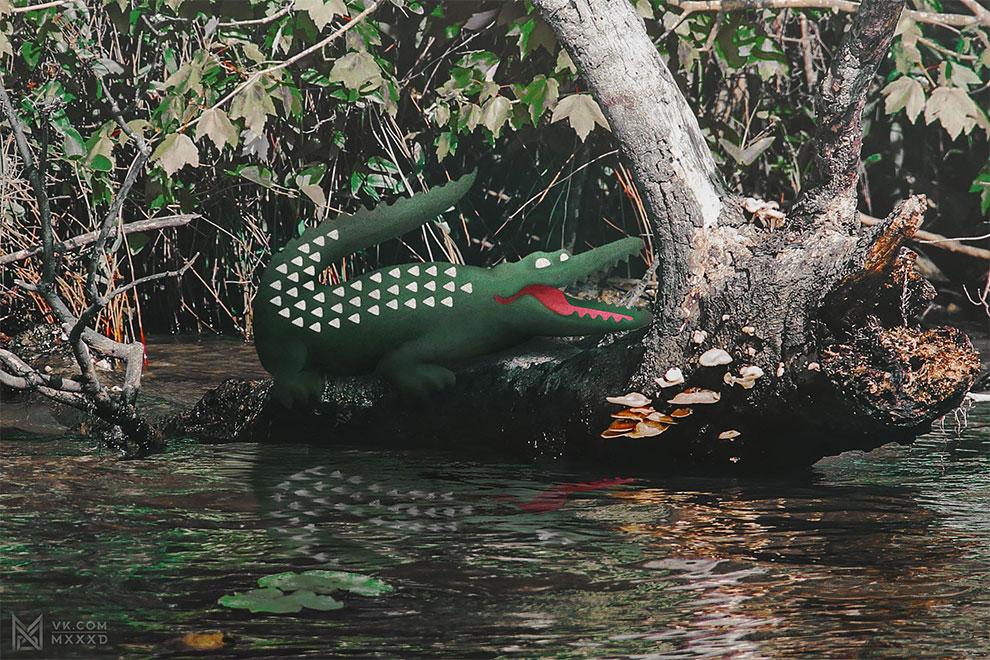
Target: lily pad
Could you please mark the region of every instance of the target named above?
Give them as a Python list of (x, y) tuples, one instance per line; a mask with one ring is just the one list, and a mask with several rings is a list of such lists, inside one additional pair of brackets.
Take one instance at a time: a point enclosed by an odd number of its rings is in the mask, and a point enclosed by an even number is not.
[(358, 595), (374, 597), (390, 592), (394, 589), (389, 585), (372, 577), (360, 574), (340, 571), (310, 570), (300, 574), (289, 572), (272, 575), (261, 578), (258, 582), (259, 586), (280, 589), (285, 591), (306, 590), (324, 594), (336, 591), (347, 591)]
[(218, 603), (223, 606), (234, 609), (246, 609), (253, 613), (296, 613), (302, 610), (303, 605), (299, 602), (286, 596), (282, 591), (272, 588), (264, 588), (223, 596), (218, 599)]
[(326, 611), (338, 610), (344, 607), (344, 603), (326, 595), (320, 595), (308, 590), (300, 590), (286, 595), (285, 598), (294, 602), (307, 609)]

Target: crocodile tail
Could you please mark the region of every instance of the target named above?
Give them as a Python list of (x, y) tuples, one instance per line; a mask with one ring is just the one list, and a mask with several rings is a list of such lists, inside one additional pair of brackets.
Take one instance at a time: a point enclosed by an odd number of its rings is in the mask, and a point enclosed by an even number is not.
[(367, 210), (363, 209), (351, 215), (328, 220), (303, 232), (301, 236), (288, 242), (272, 260), (263, 275), (257, 301), (270, 301), (287, 288), (304, 286), (315, 279), (320, 272), (339, 259), (356, 251), (404, 234), (433, 219), (456, 204), (469, 190), (475, 179), (476, 170), (440, 187)]

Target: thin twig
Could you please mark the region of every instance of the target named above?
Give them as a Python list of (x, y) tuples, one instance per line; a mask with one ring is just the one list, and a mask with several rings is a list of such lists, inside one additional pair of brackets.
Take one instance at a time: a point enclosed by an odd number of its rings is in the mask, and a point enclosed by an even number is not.
[[(122, 232), (126, 235), (137, 232), (150, 231), (187, 225), (191, 220), (198, 218), (199, 214), (177, 214), (127, 223), (123, 225)], [(53, 246), (57, 251), (64, 252), (91, 244), (97, 239), (99, 232), (93, 231), (57, 243)], [(26, 259), (37, 254), (41, 251), (41, 247), (36, 247), (0, 255), (0, 265), (5, 265)]]
[[(961, 239), (955, 239), (934, 233), (920, 230), (915, 233), (913, 238), (915, 242), (927, 244), (949, 251), (984, 260), (990, 261), (990, 250), (967, 245), (958, 241)], [(884, 220), (860, 213), (859, 217), (862, 224), (866, 226), (875, 226), (881, 224)]]

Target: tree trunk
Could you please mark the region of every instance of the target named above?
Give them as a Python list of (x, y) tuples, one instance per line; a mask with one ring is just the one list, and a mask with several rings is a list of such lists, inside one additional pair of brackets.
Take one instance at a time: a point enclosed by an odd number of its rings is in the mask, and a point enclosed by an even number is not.
[[(858, 163), (863, 98), (892, 36), (904, 0), (865, 0), (823, 85), (831, 105), (820, 104), (815, 183), (804, 193), (793, 221), (777, 232), (747, 222), (737, 200), (725, 191), (696, 120), (628, 0), (535, 0), (536, 6), (568, 52), (607, 117), (649, 213), (659, 264), (659, 291), (652, 303), (655, 321), (647, 331), (594, 344), (538, 341), (508, 356), (496, 356), (458, 370), (458, 386), (426, 408), (406, 408), (387, 387), (372, 377), (329, 382), (318, 416), (306, 422), (318, 435), (451, 444), (474, 443), (533, 453), (628, 461), (640, 466), (680, 468), (689, 464), (736, 470), (811, 463), (826, 454), (911, 439), (961, 402), (976, 377), (980, 362), (967, 337), (950, 328), (922, 331), (908, 324), (930, 301), (934, 291), (913, 269), (913, 254), (901, 247), (920, 225), (926, 201), (907, 199), (881, 225), (864, 234), (855, 228), (855, 168)], [(187, 431), (211, 438), (299, 438), (299, 416), (278, 410), (267, 398), (267, 385), (229, 382), (203, 400), (183, 422)], [(636, 389), (650, 397), (657, 412), (668, 413), (679, 406), (667, 401), (691, 386), (716, 392), (718, 403), (696, 405), (659, 437), (600, 439), (618, 408), (604, 399)], [(719, 367), (699, 366), (699, 357), (712, 348), (725, 349), (733, 362)], [(672, 368), (681, 369), (687, 382), (663, 389), (657, 382)], [(763, 374), (754, 380), (742, 378), (743, 367)]]

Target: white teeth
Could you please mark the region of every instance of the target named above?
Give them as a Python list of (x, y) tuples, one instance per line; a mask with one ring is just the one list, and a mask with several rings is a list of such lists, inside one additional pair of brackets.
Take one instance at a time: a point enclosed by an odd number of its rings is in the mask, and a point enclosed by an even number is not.
[(297, 326), (302, 327), (304, 323), (301, 317), (292, 320), (293, 325)]
[(415, 299), (410, 299), (404, 302), (405, 305), (413, 309), (415, 309), (416, 305), (416, 303)]
[(312, 314), (318, 318), (322, 318), (323, 314), (323, 312), (322, 308), (318, 307), (317, 307), (312, 310), (311, 311)]
[(452, 297), (448, 296), (447, 297), (441, 300), (441, 304), (446, 305), (444, 306), (452, 307), (453, 300)]
[(376, 316), (379, 315), (379, 309), (378, 305), (374, 305), (370, 307), (369, 307), (367, 311), (372, 314)]
[(343, 311), (343, 307), (341, 303), (337, 303), (331, 307), (331, 310), (336, 313), (339, 314)]
[(285, 317), (289, 317), (290, 313), (289, 309), (285, 308), (284, 308), (279, 311), (279, 315)]
[(283, 263), (284, 264), (280, 264), (276, 267), (276, 271), (284, 274), (285, 273), (287, 272), (287, 265)]
[(295, 303), (294, 307), (300, 309), (300, 310), (304, 310), (306, 309), (306, 305), (305, 300), (301, 300), (296, 303)]
[(455, 267), (452, 266), (447, 269), (444, 272), (447, 276), (452, 277), (456, 277), (456, 272), (457, 272)]
[(542, 257), (536, 260), (535, 264), (535, 268), (540, 269), (546, 268), (552, 265), (551, 264), (550, 260)]
[(461, 291), (462, 291), (469, 294), (473, 292), (473, 285), (470, 281), (461, 287)]
[(436, 287), (436, 285), (434, 281), (429, 281), (424, 284), (424, 287), (430, 291), (435, 291)]
[(360, 307), (360, 296), (356, 296), (349, 300), (350, 304), (351, 304), (357, 307)]
[(340, 320), (339, 318), (335, 318), (329, 321), (329, 325), (333, 327), (338, 328), (340, 327)]
[(437, 272), (437, 268), (434, 264), (426, 269), (426, 273), (430, 275), (431, 276), (436, 276)]
[(344, 288), (342, 287), (336, 287), (332, 292), (333, 295), (338, 297), (342, 297), (344, 294)]
[(292, 272), (287, 276), (289, 280), (295, 282), (299, 281), (299, 274), (296, 272)]
[(303, 286), (306, 290), (312, 291), (315, 289), (315, 285), (313, 281), (312, 282), (311, 280), (304, 283)]
[(315, 276), (315, 271), (314, 267), (311, 265), (306, 267), (303, 271), (306, 274), (310, 276)]
[(270, 302), (274, 305), (277, 306), (281, 305), (281, 296), (277, 296), (272, 298)]
[(377, 300), (381, 297), (380, 293), (377, 289), (369, 292), (368, 295), (369, 297), (374, 299)]
[(389, 271), (389, 275), (395, 278), (399, 278), (401, 275), (401, 271), (399, 268), (395, 268)]
[(423, 303), (430, 307), (434, 307), (434, 298), (431, 296), (423, 300)]
[(398, 285), (391, 285), (387, 290), (387, 292), (393, 295), (397, 295), (399, 293), (399, 289)]
[(298, 290), (295, 286), (290, 289), (286, 291), (287, 295), (291, 297), (296, 297), (298, 294)]
[(310, 329), (316, 332), (320, 332), (320, 326), (319, 322), (315, 322), (309, 326)]
[(338, 240), (339, 238), (339, 232), (336, 228), (327, 234), (328, 237), (333, 240)]
[(298, 266), (302, 266), (303, 261), (301, 256), (297, 256), (291, 260), (291, 264)]
[(406, 286), (407, 289), (413, 292), (416, 292), (418, 287), (416, 282), (412, 282), (407, 285)]
[(324, 246), (325, 242), (325, 240), (323, 236), (317, 236), (317, 237), (313, 239), (313, 243), (318, 246)]
[(413, 266), (412, 268), (408, 269), (407, 273), (414, 276), (418, 276), (420, 271), (418, 266)]
[(451, 292), (455, 291), (457, 285), (453, 282), (449, 282), (445, 284), (444, 285), (444, 289)]
[(276, 280), (272, 282), (270, 286), (275, 290), (281, 290), (281, 281), (277, 280)]
[(305, 244), (305, 243), (299, 246), (300, 251), (307, 254), (309, 253), (311, 249), (309, 245), (310, 244)]
[(309, 255), (309, 259), (315, 262), (319, 262), (321, 258), (319, 252), (315, 252)]
[(360, 323), (360, 317), (359, 313), (356, 313), (347, 318), (349, 319), (348, 320), (356, 324)]
[(570, 257), (567, 253), (561, 253), (559, 258), (561, 262), (567, 261)]
[(325, 301), (325, 297), (324, 292), (321, 291), (314, 296), (314, 300), (320, 303), (326, 302)]
[(372, 273), (374, 274), (370, 275), (370, 279), (374, 282), (379, 283), (382, 281), (382, 275), (379, 273)]
[(357, 291), (361, 291), (362, 289), (362, 282), (359, 280), (355, 280), (352, 285), (353, 289)]
[(398, 308), (398, 301), (394, 299), (393, 300), (389, 300), (386, 304), (389, 308), (393, 309), (393, 310)]

